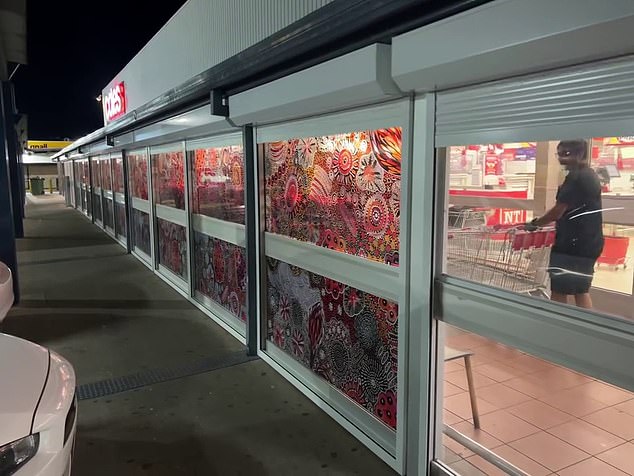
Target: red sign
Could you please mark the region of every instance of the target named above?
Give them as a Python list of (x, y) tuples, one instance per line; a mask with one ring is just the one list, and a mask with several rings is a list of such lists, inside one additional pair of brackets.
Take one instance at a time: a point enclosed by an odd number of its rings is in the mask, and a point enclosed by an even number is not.
[(502, 163), (500, 159), (497, 155), (487, 154), (485, 161), (485, 175), (502, 175)]
[(107, 122), (117, 119), (125, 114), (127, 105), (125, 87), (124, 82), (120, 82), (110, 88), (103, 99), (103, 108), (105, 117)]
[(481, 190), (477, 189), (471, 190), (466, 190), (450, 189), (449, 194), (457, 196), (471, 196), (476, 197), (499, 198), (528, 199), (528, 190)]

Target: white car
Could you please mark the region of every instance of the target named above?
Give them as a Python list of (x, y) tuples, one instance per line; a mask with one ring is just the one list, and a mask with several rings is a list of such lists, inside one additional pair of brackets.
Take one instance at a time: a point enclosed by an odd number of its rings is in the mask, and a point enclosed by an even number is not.
[(13, 304), (14, 300), (13, 285), (12, 274), (10, 268), (4, 263), (0, 262), (0, 324)]
[(76, 380), (74, 370), (69, 362), (57, 354), (41, 346), (19, 338), (0, 333), (0, 476), (69, 476), (76, 429), (76, 412), (77, 406), (75, 394)]

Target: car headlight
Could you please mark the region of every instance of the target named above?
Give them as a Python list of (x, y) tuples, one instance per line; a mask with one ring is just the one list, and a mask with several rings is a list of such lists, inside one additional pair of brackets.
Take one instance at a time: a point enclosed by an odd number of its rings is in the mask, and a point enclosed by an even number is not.
[(34, 434), (0, 447), (0, 475), (5, 476), (11, 476), (20, 468), (30, 460), (37, 453), (39, 446), (39, 434)]

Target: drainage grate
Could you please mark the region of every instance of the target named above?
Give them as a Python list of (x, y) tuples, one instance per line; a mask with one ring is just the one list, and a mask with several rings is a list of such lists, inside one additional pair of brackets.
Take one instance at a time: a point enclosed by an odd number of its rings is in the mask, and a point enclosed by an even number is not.
[(258, 359), (248, 356), (242, 350), (219, 357), (211, 357), (178, 366), (149, 370), (129, 375), (77, 386), (77, 398), (81, 400), (94, 399), (135, 389), (168, 381), (229, 367)]

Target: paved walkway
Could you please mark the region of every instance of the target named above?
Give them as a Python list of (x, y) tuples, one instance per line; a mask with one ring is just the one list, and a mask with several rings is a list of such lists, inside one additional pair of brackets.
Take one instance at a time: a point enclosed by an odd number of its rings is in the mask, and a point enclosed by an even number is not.
[(64, 207), (63, 202), (53, 197), (31, 197), (28, 204), (24, 238), (18, 241), (22, 302), (7, 317), (3, 331), (40, 343), (64, 355), (74, 364), (80, 385), (163, 369), (188, 367), (210, 360), (216, 363), (214, 370), (80, 402), (74, 476), (189, 475), (390, 475), (395, 473), (262, 361), (235, 360), (242, 346), (76, 211)]

